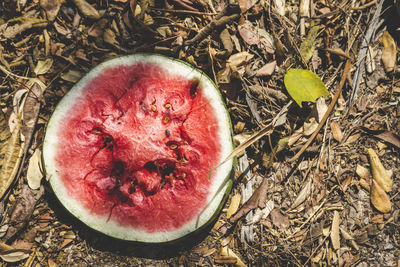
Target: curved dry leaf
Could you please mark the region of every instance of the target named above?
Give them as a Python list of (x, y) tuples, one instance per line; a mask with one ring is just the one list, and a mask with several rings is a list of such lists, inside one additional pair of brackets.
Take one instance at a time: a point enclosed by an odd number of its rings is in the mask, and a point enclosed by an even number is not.
[(379, 211), (383, 213), (386, 213), (391, 211), (391, 202), (389, 197), (387, 194), (376, 181), (372, 180), (371, 191), (371, 201), (375, 208)]
[(96, 20), (100, 18), (101, 16), (97, 10), (86, 1), (84, 0), (73, 0), (73, 1), (83, 16), (87, 18)]
[(392, 188), (393, 182), (391, 178), (388, 174), (386, 170), (378, 157), (375, 151), (371, 148), (367, 150), (368, 152), (371, 166), (373, 179), (377, 182), (384, 191), (389, 192)]
[(358, 165), (357, 163), (356, 170), (356, 174), (361, 178), (367, 180), (369, 179), (371, 175), (369, 170), (365, 167), (361, 165)]
[(28, 94), (24, 103), (23, 110), (23, 116), (22, 123), (21, 132), (24, 138), (25, 146), (24, 153), (26, 153), (29, 147), (32, 136), (36, 125), (40, 110), (42, 95), (45, 89), (44, 83), (39, 83), (33, 80)]
[(7, 141), (4, 146), (4, 157), (1, 162), (0, 177), (0, 200), (11, 184), (18, 170), (21, 159), (23, 153), (23, 149), (20, 138), (20, 121), (13, 131), (10, 138)]
[(258, 1), (259, 0), (240, 0), (238, 1), (239, 5), (240, 8), (243, 13), (247, 11), (249, 9), (253, 7)]
[[(241, 267), (246, 267), (246, 266), (242, 261), (231, 249), (226, 246), (225, 247), (221, 247), (218, 251), (218, 255), (215, 258), (216, 262), (221, 263), (232, 263), (236, 266)], [(225, 261), (227, 260), (230, 260), (230, 262)]]
[(37, 75), (42, 75), (48, 72), (53, 64), (53, 60), (52, 58), (48, 58), (44, 60), (39, 60), (34, 70), (34, 73)]
[(229, 219), (232, 215), (236, 213), (239, 207), (241, 199), (241, 195), (238, 193), (232, 197), (230, 205), (227, 211), (227, 213), (226, 217)]
[(343, 134), (339, 125), (336, 121), (332, 121), (330, 125), (333, 137), (336, 141), (341, 142), (343, 138)]
[(41, 181), (43, 177), (42, 166), (41, 153), (40, 149), (37, 148), (34, 152), (29, 161), (29, 164), (27, 172), (27, 181), (30, 188), (34, 190), (39, 189), (41, 184)]
[(29, 257), (30, 253), (30, 251), (29, 250), (17, 249), (12, 249), (0, 253), (0, 256), (3, 261), (7, 262), (11, 262), (11, 263), (20, 261)]
[(238, 67), (244, 65), (250, 61), (254, 56), (254, 55), (247, 52), (241, 52), (231, 55), (227, 61), (227, 65), (228, 65), (231, 67)]
[(40, 6), (45, 10), (47, 18), (49, 21), (53, 21), (56, 17), (60, 9), (61, 5), (64, 1), (65, 0), (40, 0)]
[(259, 35), (258, 37), (258, 32), (257, 28), (249, 21), (247, 19), (244, 23), (238, 26), (238, 31), (243, 40), (249, 45), (255, 45), (259, 44), (260, 40)]
[(48, 22), (47, 20), (35, 18), (27, 17), (17, 17), (19, 18), (14, 18), (1, 25), (0, 26), (0, 39), (11, 39), (13, 38), (24, 31), (32, 28), (45, 27), (47, 26)]
[(338, 250), (340, 247), (340, 241), (339, 230), (340, 220), (340, 216), (338, 211), (334, 211), (334, 215), (333, 217), (331, 229), (330, 236), (331, 237), (332, 245), (335, 250)]
[(70, 70), (67, 72), (60, 75), (62, 76), (60, 76), (63, 80), (75, 83), (76, 82), (82, 77), (82, 73), (76, 70)]
[(264, 66), (257, 70), (255, 75), (258, 77), (266, 76), (270, 76), (275, 70), (277, 63), (276, 61), (272, 61), (264, 65)]
[(391, 35), (386, 31), (385, 30), (381, 38), (381, 42), (384, 46), (382, 54), (382, 61), (384, 65), (386, 71), (389, 72), (393, 71), (393, 70), (396, 65), (396, 51), (397, 47), (395, 42)]
[[(0, 144), (1, 144), (7, 140), (11, 135), (5, 116), (5, 115), (1, 109), (0, 110)], [(0, 153), (0, 160), (3, 155), (3, 153)], [(3, 147), (2, 145), (1, 147)]]

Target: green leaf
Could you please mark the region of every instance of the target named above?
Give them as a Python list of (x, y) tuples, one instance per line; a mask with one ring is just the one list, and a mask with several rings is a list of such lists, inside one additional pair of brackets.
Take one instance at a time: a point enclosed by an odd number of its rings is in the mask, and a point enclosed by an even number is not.
[(289, 94), (296, 102), (302, 108), (302, 101), (308, 101), (315, 102), (316, 99), (322, 96), (328, 96), (329, 94), (324, 84), (318, 76), (314, 73), (308, 70), (300, 69), (289, 69), (284, 78), (284, 83), (287, 90)]

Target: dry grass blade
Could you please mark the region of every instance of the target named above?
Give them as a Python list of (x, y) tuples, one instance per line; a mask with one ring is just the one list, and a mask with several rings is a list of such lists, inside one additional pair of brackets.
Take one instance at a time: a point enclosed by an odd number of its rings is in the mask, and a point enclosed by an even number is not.
[(10, 138), (5, 142), (4, 148), (5, 154), (4, 152), (4, 157), (1, 163), (0, 176), (0, 199), (2, 198), (14, 179), (14, 178), (18, 171), (23, 152), (23, 149), (20, 138), (20, 121), (17, 126), (13, 131)]

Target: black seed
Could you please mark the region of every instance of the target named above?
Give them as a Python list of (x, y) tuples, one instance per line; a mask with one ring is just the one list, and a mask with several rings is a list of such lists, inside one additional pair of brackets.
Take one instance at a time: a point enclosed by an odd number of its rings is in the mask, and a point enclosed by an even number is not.
[(167, 128), (167, 130), (165, 132), (167, 136), (168, 137), (169, 137), (171, 133), (170, 132)]
[(190, 95), (193, 99), (195, 97), (199, 83), (199, 80), (195, 79), (192, 84), (190, 88)]

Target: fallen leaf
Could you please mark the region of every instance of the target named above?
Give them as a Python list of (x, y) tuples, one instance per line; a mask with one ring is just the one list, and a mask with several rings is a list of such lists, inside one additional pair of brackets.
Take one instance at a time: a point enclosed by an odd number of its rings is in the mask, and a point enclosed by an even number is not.
[(42, 185), (39, 190), (34, 190), (30, 189), (28, 185), (24, 184), (22, 187), (21, 195), (21, 199), (17, 200), (14, 205), (12, 209), (11, 217), (10, 221), (14, 222), (9, 228), (5, 237), (6, 241), (7, 240), (14, 236), (19, 230), (23, 228), (28, 221), (33, 212), (35, 206), (37, 202), (43, 194), (45, 192)]
[(347, 145), (349, 145), (359, 140), (361, 136), (361, 133), (355, 133), (357, 134), (350, 135), (347, 139), (344, 144)]
[(375, 151), (371, 148), (367, 150), (368, 152), (371, 166), (373, 179), (376, 181), (385, 192), (389, 192), (392, 188), (393, 184), (393, 182), (391, 178), (388, 174), (386, 170), (378, 157)]
[(320, 27), (319, 25), (315, 25), (311, 27), (306, 37), (302, 43), (301, 43), (299, 51), (301, 56), (305, 63), (309, 63), (308, 62), (311, 58), (315, 49), (315, 41), (318, 35), (318, 34)]
[(230, 205), (227, 211), (227, 215), (226, 216), (228, 220), (232, 215), (236, 213), (239, 207), (241, 199), (241, 195), (238, 193), (232, 197)]
[(49, 21), (53, 21), (56, 17), (60, 9), (61, 5), (64, 1), (65, 0), (40, 0), (40, 6), (45, 10), (47, 18)]
[(52, 58), (48, 58), (44, 60), (39, 60), (37, 63), (36, 68), (35, 66), (34, 73), (37, 75), (42, 75), (48, 72), (50, 69), (53, 63), (53, 59)]
[(101, 18), (101, 19), (97, 21), (92, 25), (88, 31), (88, 35), (92, 37), (97, 38), (103, 35), (105, 28), (106, 30), (106, 25), (108, 24), (109, 20), (108, 18)]
[(42, 19), (27, 17), (17, 17), (19, 18), (14, 18), (1, 25), (0, 26), (0, 40), (11, 39), (18, 35), (26, 30), (33, 28), (46, 27), (49, 21)]
[(275, 7), (277, 12), (280, 16), (284, 16), (285, 14), (285, 0), (274, 0)]
[(266, 219), (269, 215), (270, 213), (274, 208), (274, 204), (273, 200), (269, 200), (266, 204), (266, 207), (262, 209), (257, 209), (255, 212), (251, 221), (251, 224), (254, 224), (258, 222), (262, 219)]
[(73, 1), (77, 7), (84, 17), (95, 20), (100, 19), (101, 16), (97, 10), (85, 0), (73, 0)]
[(6, 192), (13, 181), (15, 176), (17, 173), (22, 156), (23, 152), (23, 147), (21, 146), (20, 133), (21, 128), (19, 119), (17, 125), (13, 131), (10, 138), (5, 142), (3, 151), (5, 151), (4, 157), (1, 162), (0, 177), (0, 200), (4, 196), (5, 192)]
[(61, 74), (61, 78), (66, 81), (73, 82), (71, 83), (75, 83), (82, 77), (82, 73), (76, 70), (69, 70), (68, 72)]
[(107, 28), (104, 32), (103, 37), (104, 41), (109, 44), (114, 46), (119, 44), (117, 40), (116, 41), (116, 36), (114, 32), (111, 29)]
[(239, 6), (243, 14), (245, 12), (254, 6), (258, 1), (259, 0), (238, 0)]
[(316, 115), (318, 123), (320, 123), (322, 120), (325, 114), (328, 109), (328, 106), (327, 106), (324, 98), (321, 97), (317, 99), (315, 107), (317, 115), (316, 113)]
[(247, 19), (244, 23), (238, 26), (238, 31), (243, 40), (249, 45), (255, 45), (259, 44), (260, 40), (259, 35), (258, 37), (258, 32), (257, 28), (249, 21)]
[(254, 57), (254, 55), (248, 52), (241, 52), (231, 55), (227, 61), (227, 64), (231, 67), (236, 67), (236, 68), (246, 64)]
[(371, 201), (375, 208), (379, 211), (383, 213), (386, 213), (391, 211), (391, 202), (389, 197), (387, 194), (375, 180), (372, 180), (371, 189)]
[(380, 139), (400, 149), (400, 136), (392, 132), (388, 131), (381, 131), (377, 130), (379, 131), (367, 131), (375, 137)]
[(339, 125), (336, 121), (332, 121), (330, 125), (330, 126), (332, 133), (333, 137), (336, 141), (341, 142), (343, 138), (343, 134)]
[(370, 178), (371, 174), (369, 170), (365, 167), (361, 165), (357, 164), (356, 169), (356, 174), (361, 178), (367, 180)]
[(28, 250), (15, 249), (11, 249), (3, 252), (0, 252), (0, 256), (3, 261), (7, 262), (11, 262), (11, 263), (20, 261), (25, 259), (29, 257), (30, 253), (30, 251)]
[[(221, 247), (218, 251), (218, 253), (215, 259), (217, 263), (230, 263), (236, 265), (234, 266), (243, 267), (247, 266), (242, 262), (242, 261), (231, 249), (226, 246), (225, 247)], [(230, 260), (230, 262), (225, 261), (227, 260)]]
[(272, 61), (264, 65), (264, 66), (257, 70), (255, 75), (258, 77), (266, 76), (270, 76), (275, 70), (277, 63), (276, 61)]
[(301, 190), (297, 196), (295, 200), (291, 206), (291, 209), (293, 209), (295, 208), (305, 201), (306, 198), (309, 197), (310, 194), (312, 189), (312, 179), (310, 178), (309, 177), (306, 183)]
[(266, 201), (265, 201), (267, 196), (266, 192), (268, 188), (268, 179), (264, 178), (261, 184), (256, 190), (250, 198), (239, 210), (234, 216), (230, 218), (230, 222), (234, 222), (238, 220), (243, 216), (249, 212), (251, 210), (257, 207), (264, 208), (266, 207)]
[(309, 136), (313, 134), (318, 127), (318, 122), (313, 117), (308, 120), (309, 121), (304, 122), (303, 129), (303, 135), (305, 136)]
[(296, 102), (302, 108), (302, 101), (310, 101), (314, 102), (318, 98), (322, 96), (328, 96), (329, 94), (324, 84), (318, 76), (314, 73), (310, 71), (302, 69), (289, 69), (284, 78), (284, 83), (287, 90), (289, 94)]
[(29, 147), (32, 137), (36, 125), (40, 110), (42, 96), (44, 91), (47, 87), (38, 79), (32, 79), (27, 84), (30, 88), (23, 107), (22, 111), (23, 111), (21, 132), (24, 138), (24, 153), (26, 153)]
[(382, 53), (382, 61), (384, 65), (386, 71), (389, 72), (393, 71), (395, 66), (396, 66), (396, 51), (397, 47), (395, 42), (391, 35), (390, 35), (388, 31), (384, 31), (382, 36), (380, 40), (384, 47)]
[(340, 220), (340, 216), (338, 211), (334, 211), (334, 214), (332, 222), (331, 230), (330, 235), (332, 243), (333, 248), (336, 250), (340, 249), (340, 241), (339, 230)]
[(28, 184), (31, 189), (35, 190), (40, 188), (41, 181), (43, 177), (42, 167), (41, 152), (41, 151), (38, 147), (34, 152), (29, 161), (28, 169), (27, 172), (27, 176), (26, 174)]
[(290, 225), (289, 218), (285, 215), (283, 215), (280, 209), (281, 208), (276, 208), (272, 210), (270, 216), (271, 214), (272, 223), (277, 227), (281, 229), (286, 230), (289, 226)]
[(2, 110), (0, 109), (0, 150), (0, 163), (4, 156), (6, 151), (4, 150), (6, 146), (2, 144), (4, 143), (9, 139), (11, 135), (6, 119), (4, 114)]
[(369, 73), (371, 73), (375, 70), (376, 66), (374, 58), (376, 54), (376, 53), (370, 44), (368, 47), (365, 63), (366, 67), (366, 71)]

